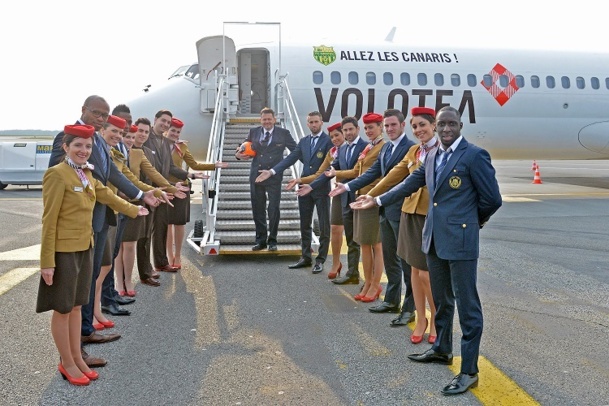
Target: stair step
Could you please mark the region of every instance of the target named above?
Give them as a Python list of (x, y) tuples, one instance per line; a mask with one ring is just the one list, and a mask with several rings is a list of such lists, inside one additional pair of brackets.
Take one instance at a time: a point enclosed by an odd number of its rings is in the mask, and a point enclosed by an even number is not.
[[(251, 230), (255, 228), (253, 219), (244, 219), (242, 220), (228, 220), (216, 221), (216, 232), (225, 231)], [(300, 220), (284, 220), (282, 217), (281, 221), (281, 225), (282, 229), (289, 230), (300, 230)]]
[[(218, 232), (215, 233), (215, 239), (220, 241), (220, 245), (231, 244), (247, 244), (245, 243), (255, 244), (255, 231), (226, 231)], [(278, 231), (277, 240), (278, 245), (283, 244), (300, 244), (300, 231), (293, 230), (289, 231)]]
[[(226, 220), (248, 220), (253, 218), (251, 207), (249, 210), (220, 210), (216, 213), (216, 217), (217, 221)], [(300, 217), (299, 210), (289, 209), (281, 210), (280, 230), (282, 226), (281, 224), (284, 220), (295, 219), (299, 219)]]
[[(232, 201), (219, 201), (218, 208), (218, 212), (228, 210), (242, 210), (249, 209), (251, 214), (251, 208), (252, 206), (251, 201), (237, 200)], [(280, 210), (294, 209), (298, 209), (298, 202), (295, 200), (290, 201), (288, 200), (280, 200)]]

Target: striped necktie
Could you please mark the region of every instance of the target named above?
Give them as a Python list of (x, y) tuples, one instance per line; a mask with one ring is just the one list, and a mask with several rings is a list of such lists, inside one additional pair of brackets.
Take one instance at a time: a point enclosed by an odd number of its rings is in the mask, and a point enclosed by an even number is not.
[(439, 166), (436, 169), (436, 177), (435, 181), (436, 187), (437, 187), (442, 172), (445, 167), (450, 156), (452, 152), (451, 148), (449, 148), (444, 152), (443, 152)]

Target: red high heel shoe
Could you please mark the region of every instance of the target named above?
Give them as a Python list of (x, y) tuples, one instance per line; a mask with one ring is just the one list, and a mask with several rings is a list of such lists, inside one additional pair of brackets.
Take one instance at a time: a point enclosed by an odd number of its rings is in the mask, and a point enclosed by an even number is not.
[[(331, 271), (331, 272), (328, 273), (328, 278), (330, 279), (334, 279), (338, 276), (339, 276), (342, 269), (342, 263), (339, 263), (339, 266), (336, 272)], [(358, 300), (360, 299), (355, 299)]]
[(98, 322), (93, 324), (93, 328), (97, 331), (103, 330), (106, 327), (100, 322)]
[(435, 335), (429, 335), (428, 338), (428, 343), (433, 344), (434, 344), (437, 338), (437, 336)]
[(426, 319), (425, 319), (426, 323), (426, 326), (422, 335), (418, 336), (415, 336), (413, 333), (410, 337), (410, 339), (411, 343), (416, 344), (418, 344), (422, 342), (424, 334), (427, 329), (428, 324), (428, 320)]
[(100, 377), (99, 376), (98, 372), (91, 370), (91, 372), (88, 372), (82, 371), (85, 376), (91, 380), (96, 380)]
[(135, 297), (136, 295), (136, 291), (134, 290), (128, 290), (127, 292), (126, 290), (126, 295), (130, 297)]
[(62, 376), (64, 380), (68, 380), (69, 383), (76, 386), (85, 386), (89, 385), (90, 381), (90, 378), (83, 374), (83, 376), (78, 378), (75, 378), (68, 374), (68, 373), (65, 369), (61, 363), (59, 364), (58, 365), (58, 370)]
[(125, 290), (121, 290), (123, 291), (118, 291), (118, 295), (121, 296), (126, 296), (126, 294), (127, 294)]
[(107, 328), (111, 328), (115, 326), (115, 323), (110, 320), (106, 320), (108, 321), (99, 321), (103, 326), (103, 327)]
[(362, 302), (369, 303), (374, 301), (377, 300), (382, 292), (382, 287), (379, 287), (378, 291), (377, 292), (374, 297), (363, 296), (361, 299)]

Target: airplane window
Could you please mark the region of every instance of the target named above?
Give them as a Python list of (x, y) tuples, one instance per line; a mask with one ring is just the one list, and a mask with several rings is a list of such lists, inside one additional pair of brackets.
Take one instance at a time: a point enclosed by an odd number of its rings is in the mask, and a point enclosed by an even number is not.
[(585, 82), (584, 78), (580, 77), (577, 77), (576, 80), (576, 85), (578, 89), (584, 89), (585, 87)]
[(403, 72), (400, 76), (400, 81), (403, 86), (407, 86), (410, 85), (411, 82), (409, 73)]
[(519, 88), (523, 88), (525, 84), (524, 79), (524, 77), (520, 75), (516, 75), (515, 78), (516, 86)]
[(509, 84), (509, 80), (508, 76), (504, 75), (500, 75), (502, 76), (499, 76), (499, 84), (503, 89), (507, 88)]
[(553, 89), (555, 86), (555, 78), (552, 76), (547, 76), (546, 79), (546, 86), (551, 89)]
[(609, 89), (609, 78), (606, 78), (605, 81), (606, 88)]
[(353, 85), (357, 85), (359, 82), (359, 77), (357, 72), (355, 72), (351, 71), (350, 73), (349, 71), (348, 78), (349, 84)]
[(198, 64), (194, 64), (186, 71), (185, 76), (195, 79), (198, 77), (199, 71), (199, 66)]
[(531, 77), (531, 86), (534, 88), (539, 88), (540, 86), (540, 80), (538, 76), (534, 75), (532, 76)]
[(570, 79), (566, 76), (562, 76), (561, 79), (561, 83), (563, 88), (565, 89), (569, 89), (571, 85), (570, 84)]
[(477, 80), (476, 75), (472, 74), (468, 74), (467, 77), (467, 84), (471, 87), (476, 87), (477, 85)]
[(444, 78), (442, 74), (440, 73), (436, 73), (434, 76), (434, 82), (436, 86), (443, 86), (444, 84)]
[(484, 86), (488, 88), (490, 88), (492, 85), (493, 87), (493, 79), (491, 75), (489, 74), (485, 74), (483, 77)]
[(386, 85), (393, 85), (393, 80), (394, 82), (393, 75), (393, 74), (389, 72), (385, 72), (383, 75), (383, 83)]
[(417, 75), (417, 79), (418, 85), (423, 86), (427, 85), (427, 75), (424, 73), (420, 73)]
[(591, 87), (596, 90), (598, 90), (600, 87), (600, 82), (598, 78), (596, 77), (592, 77), (591, 80)]
[(460, 76), (457, 74), (451, 74), (451, 84), (456, 87), (460, 86)]
[(375, 85), (376, 83), (376, 76), (374, 72), (367, 72), (366, 75), (366, 83), (369, 85)]
[(321, 85), (323, 82), (323, 73), (320, 71), (314, 71), (313, 74), (313, 83), (317, 85)]
[(332, 71), (331, 73), (331, 77), (330, 79), (332, 84), (337, 85), (341, 83), (341, 73), (337, 71)]

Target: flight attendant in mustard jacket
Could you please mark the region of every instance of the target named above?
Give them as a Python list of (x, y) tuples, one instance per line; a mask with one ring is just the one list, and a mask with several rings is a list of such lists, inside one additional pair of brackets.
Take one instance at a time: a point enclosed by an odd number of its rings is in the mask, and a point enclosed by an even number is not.
[(66, 153), (65, 161), (47, 170), (43, 179), (43, 206), (41, 249), (40, 261), (41, 273), (36, 309), (37, 313), (53, 310), (51, 321), (51, 332), (60, 355), (59, 371), (64, 379), (75, 385), (88, 385), (90, 381), (98, 378), (98, 373), (88, 367), (81, 355), (81, 306), (88, 303), (92, 276), (93, 235), (92, 214), (96, 200), (131, 217), (148, 214), (147, 209), (129, 203), (113, 194), (111, 190), (91, 176), (91, 165), (86, 161), (91, 154), (93, 143), (94, 127), (87, 125), (67, 125), (64, 130), (63, 148)]

